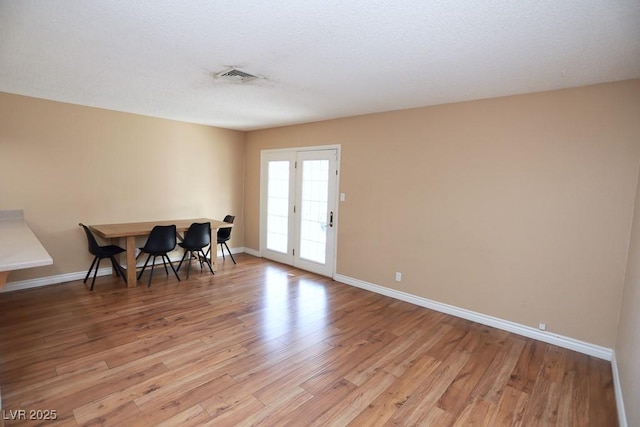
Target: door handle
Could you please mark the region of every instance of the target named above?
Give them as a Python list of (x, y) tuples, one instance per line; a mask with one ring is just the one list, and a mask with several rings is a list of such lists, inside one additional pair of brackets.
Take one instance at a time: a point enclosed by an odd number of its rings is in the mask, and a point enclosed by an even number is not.
[(329, 226), (332, 227), (333, 227), (333, 218), (334, 214), (332, 210), (330, 213), (330, 217)]

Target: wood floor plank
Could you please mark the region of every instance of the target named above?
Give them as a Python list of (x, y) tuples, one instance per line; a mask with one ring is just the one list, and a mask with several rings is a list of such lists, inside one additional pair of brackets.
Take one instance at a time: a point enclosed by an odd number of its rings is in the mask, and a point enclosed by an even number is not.
[[(469, 360), (470, 355), (466, 352), (461, 352), (457, 353), (452, 353), (446, 358), (442, 360), (433, 372), (424, 378), (422, 382), (400, 408), (396, 412), (390, 420), (392, 423), (400, 425), (417, 425), (424, 416), (422, 408), (430, 408), (437, 407), (442, 410), (439, 404), (439, 400), (449, 387)], [(455, 415), (443, 410), (449, 414), (455, 418)], [(433, 357), (427, 353), (428, 357)]]
[[(318, 343), (309, 349), (311, 353), (302, 352), (293, 357), (282, 362), (287, 367), (283, 367), (286, 374), (253, 391), (253, 395), (257, 397), (260, 401), (268, 405), (273, 403), (279, 400), (281, 391), (297, 387), (327, 367), (331, 365), (331, 360), (335, 360), (339, 357), (333, 348), (324, 343)], [(332, 359), (330, 353), (332, 353), (336, 356)]]
[(451, 329), (450, 325), (441, 325), (434, 330), (428, 333), (426, 337), (423, 341), (412, 343), (407, 347), (406, 351), (392, 356), (392, 359), (385, 365), (384, 369), (397, 377), (401, 377), (407, 369), (409, 367), (417, 360), (430, 351), (440, 340), (446, 336)]
[(510, 378), (510, 375), (525, 345), (525, 340), (513, 336), (512, 339), (505, 343), (501, 343), (498, 351), (472, 393), (473, 397), (478, 396), (495, 404), (497, 404)]
[[(590, 388), (589, 384), (590, 380), (589, 375), (585, 374), (583, 377), (578, 375), (573, 378), (574, 382), (573, 392), (571, 396), (571, 402), (570, 407), (571, 417), (574, 425), (587, 425), (589, 420), (590, 392)], [(600, 389), (602, 393), (606, 393), (605, 389)], [(596, 404), (601, 406), (602, 402), (601, 401)], [(607, 398), (602, 395), (601, 399)], [(615, 425), (615, 422), (610, 424)]]
[(398, 419), (392, 419), (390, 423), (386, 423), (385, 425), (404, 426), (424, 426), (451, 427), (456, 420), (453, 415), (437, 407), (425, 408), (424, 410), (415, 412), (415, 416), (413, 422), (407, 423)]
[(134, 403), (129, 401), (120, 406), (117, 411), (110, 413), (108, 417), (97, 417), (82, 423), (78, 421), (76, 416), (76, 421), (79, 425), (86, 426), (98, 426), (102, 427), (123, 425), (127, 419), (138, 419), (140, 414), (137, 407)]
[(235, 425), (385, 425), (452, 426), (456, 425), (507, 426), (547, 425), (552, 426), (616, 426), (617, 418), (610, 363), (343, 284), (324, 277), (245, 254), (237, 254), (237, 264), (220, 260), (215, 276), (193, 264), (189, 280), (177, 281), (175, 277), (158, 274), (151, 287), (126, 288), (116, 276), (98, 277), (93, 293), (81, 281), (0, 294), (0, 385), (4, 410), (56, 409), (56, 422), (24, 424), (66, 426)]
[[(156, 427), (176, 427), (174, 426), (186, 427), (199, 426), (210, 420), (210, 416), (204, 410), (200, 405), (195, 405), (186, 409), (163, 421), (156, 424)], [(132, 420), (132, 422), (136, 422), (140, 420)]]
[[(518, 427), (523, 425), (522, 422), (524, 412), (529, 398), (528, 394), (507, 385), (502, 392), (496, 410), (489, 421), (488, 425), (495, 426), (511, 426)], [(580, 425), (575, 423), (562, 424), (559, 425)]]
[(558, 410), (558, 425), (574, 425), (573, 415), (571, 402), (574, 396), (575, 378), (575, 372), (571, 371), (566, 373), (561, 384), (559, 395)]
[(345, 375), (344, 378), (359, 386), (365, 382), (378, 371), (385, 368), (389, 364), (396, 358), (405, 358), (407, 355), (407, 350), (418, 343), (424, 341), (424, 331), (417, 330), (408, 333), (404, 338), (395, 340), (389, 347), (388, 352), (379, 352), (363, 362)]
[[(428, 356), (424, 355), (419, 359), (398, 378), (394, 381), (374, 400), (355, 417), (350, 424), (362, 426), (367, 425), (381, 425), (387, 422), (394, 414), (398, 409), (402, 407), (424, 380), (424, 378), (429, 377), (438, 366), (440, 362)], [(373, 375), (367, 378), (368, 382), (375, 378)]]
[[(437, 360), (443, 360), (450, 354), (455, 351), (459, 346), (463, 349), (465, 348), (463, 339), (469, 334), (467, 330), (454, 327), (450, 327), (448, 324), (446, 325), (449, 329), (426, 353)], [(460, 346), (461, 342), (464, 345)]]
[(357, 389), (357, 387), (348, 381), (341, 379), (320, 392), (313, 395), (313, 398), (304, 403), (294, 411), (285, 416), (280, 418), (278, 425), (308, 425), (315, 420), (321, 417), (325, 413), (345, 399), (348, 394)]
[[(610, 364), (605, 361), (589, 358), (589, 423), (592, 425), (603, 425), (613, 421), (617, 422), (617, 413), (615, 407), (615, 400), (613, 392), (613, 382)], [(596, 396), (601, 396), (600, 402), (595, 402)]]
[(20, 407), (33, 409), (42, 408), (55, 408), (60, 413), (71, 411), (89, 402), (97, 400), (118, 390), (126, 389), (128, 385), (134, 384), (147, 378), (151, 378), (167, 371), (163, 364), (126, 366), (122, 369), (92, 372), (73, 382), (63, 381), (50, 387), (44, 388), (26, 398), (20, 403)]
[(315, 346), (310, 347), (291, 356), (285, 359), (281, 359), (276, 363), (264, 368), (246, 375), (234, 377), (235, 384), (217, 393), (211, 401), (202, 402), (202, 406), (211, 414), (213, 414), (210, 403), (219, 406), (230, 407), (252, 395), (260, 400), (270, 404), (279, 400), (279, 395), (283, 390), (278, 390), (275, 395), (271, 396), (266, 395), (265, 392), (272, 390), (282, 382), (297, 378), (295, 368), (300, 365), (304, 365), (306, 369), (303, 371), (307, 376), (314, 371), (306, 361), (311, 358), (323, 360), (322, 356), (330, 347), (323, 343), (320, 343)]
[(363, 411), (396, 380), (396, 377), (383, 371), (380, 371), (375, 374), (367, 381), (356, 389), (349, 393), (339, 402), (310, 424), (316, 426), (339, 425), (346, 425), (355, 418)]
[(259, 400), (265, 405), (264, 408), (246, 416), (240, 424), (255, 426), (272, 426), (279, 425), (279, 420), (284, 416), (294, 411), (306, 402), (313, 398), (313, 396), (300, 387), (291, 387), (281, 389), (277, 396), (277, 400), (271, 402), (267, 404), (259, 398)]
[(545, 380), (542, 370), (539, 379), (535, 385), (526, 409), (523, 416), (523, 425), (557, 425), (557, 417), (559, 401), (559, 395), (561, 390), (559, 384), (555, 382)]
[(232, 404), (226, 404), (212, 408), (213, 412), (211, 410), (207, 410), (211, 416), (211, 421), (210, 421), (204, 425), (217, 426), (238, 426), (243, 425), (244, 421), (248, 416), (248, 414), (253, 414), (264, 409), (264, 405), (256, 398), (252, 394), (243, 399)]
[(485, 343), (481, 349), (470, 358), (453, 380), (439, 399), (438, 406), (442, 409), (454, 415), (458, 416), (462, 411), (470, 400), (475, 389), (481, 379), (487, 372), (487, 370), (495, 358), (499, 350), (497, 345), (490, 343)]
[(10, 399), (22, 402), (28, 398), (32, 398), (38, 393), (43, 390), (48, 390), (57, 386), (57, 384), (71, 384), (79, 382), (86, 376), (99, 371), (106, 373), (109, 369), (104, 361), (99, 361), (90, 365), (86, 365), (74, 371), (61, 375), (43, 377), (36, 383), (15, 383), (9, 388), (4, 390), (3, 397), (6, 399)]
[(562, 381), (562, 377), (565, 371), (565, 366), (564, 366), (568, 350), (549, 344), (546, 348), (543, 358), (543, 366), (540, 375), (546, 380), (558, 383)]
[[(187, 367), (175, 370), (168, 370), (163, 373), (132, 384), (127, 387), (78, 407), (74, 411), (77, 420), (81, 423), (96, 417), (102, 417), (116, 410), (126, 402), (133, 401), (139, 409), (149, 411), (156, 407), (161, 406), (164, 401), (171, 400), (216, 378), (216, 373), (208, 374), (207, 368), (218, 362), (213, 358), (208, 360), (208, 365), (202, 366), (200, 370), (196, 371)], [(234, 382), (230, 377), (226, 376), (228, 386)]]
[[(156, 401), (150, 401), (145, 405), (138, 405), (141, 414), (132, 419), (126, 421), (125, 425), (135, 425), (154, 426), (174, 417), (197, 404), (202, 407), (198, 402), (202, 402), (211, 396), (230, 386), (235, 382), (227, 375), (222, 376), (202, 383), (200, 381), (192, 383), (194, 388), (173, 388), (172, 393), (164, 393), (162, 397)], [(211, 416), (205, 411), (199, 418), (210, 420)]]
[(158, 336), (139, 340), (119, 346), (116, 346), (67, 361), (56, 365), (56, 372), (60, 375), (77, 371), (85, 366), (90, 366), (97, 362), (104, 361), (110, 369), (144, 358), (146, 363), (151, 363), (164, 362), (164, 358), (173, 353), (188, 354), (195, 349), (200, 349), (205, 345), (199, 340), (193, 340), (182, 343), (178, 342), (173, 342), (163, 350), (157, 347), (157, 343), (164, 343), (169, 339), (165, 336)]
[(365, 342), (358, 338), (350, 350), (345, 351), (349, 356), (340, 358), (325, 369), (302, 383), (300, 386), (314, 395), (323, 392), (321, 391), (342, 378), (364, 360), (388, 346), (393, 340), (393, 335), (382, 332), (376, 337), (369, 337)]
[(277, 340), (273, 340), (260, 347), (260, 351), (252, 351), (250, 356), (245, 357), (226, 367), (226, 372), (239, 382), (241, 382), (251, 377), (255, 381), (255, 377), (269, 371), (284, 367), (286, 371), (291, 371), (291, 368), (315, 356), (322, 356), (327, 351), (334, 348), (323, 342), (314, 343), (307, 341), (300, 341), (287, 345), (283, 345)]
[(511, 374), (508, 385), (528, 394), (531, 394), (543, 365), (543, 359), (547, 344), (538, 341), (528, 340), (525, 344), (525, 346), (519, 357), (518, 361)]
[(481, 398), (473, 398), (465, 407), (461, 414), (456, 419), (453, 425), (455, 427), (474, 425), (479, 426), (491, 426), (490, 421), (496, 409), (496, 405), (492, 402), (490, 402)]

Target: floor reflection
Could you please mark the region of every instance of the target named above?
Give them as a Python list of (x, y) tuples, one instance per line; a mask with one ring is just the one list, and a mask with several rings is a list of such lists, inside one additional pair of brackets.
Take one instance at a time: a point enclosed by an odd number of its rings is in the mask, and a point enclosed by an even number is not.
[(328, 303), (325, 285), (304, 278), (275, 266), (269, 266), (266, 270), (264, 290), (265, 294), (263, 299), (264, 303), (261, 327), (264, 339), (274, 339), (287, 334), (300, 337), (327, 326)]

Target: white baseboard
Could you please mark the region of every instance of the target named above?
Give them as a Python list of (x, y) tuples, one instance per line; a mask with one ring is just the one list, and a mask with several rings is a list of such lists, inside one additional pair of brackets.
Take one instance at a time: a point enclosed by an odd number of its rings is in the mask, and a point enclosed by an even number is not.
[[(246, 248), (242, 247), (231, 247), (230, 249), (231, 253), (235, 255), (236, 254), (243, 253), (247, 252)], [(220, 247), (218, 244), (218, 249), (217, 253), (218, 257), (222, 257), (222, 250), (221, 252)], [(225, 255), (227, 254), (225, 250)]]
[(563, 336), (543, 331), (527, 326), (491, 316), (431, 300), (411, 294), (399, 291), (346, 276), (335, 274), (333, 280), (410, 303), (472, 321), (558, 346), (609, 361), (612, 361), (613, 349), (604, 347)]
[[(87, 271), (79, 272), (69, 273), (33, 279), (22, 280), (20, 281), (8, 282), (0, 292), (1, 293), (27, 289), (45, 286), (78, 280), (83, 280), (87, 273)], [(99, 269), (97, 275), (102, 276), (111, 274), (111, 265)], [(88, 280), (88, 281), (92, 279), (93, 273)]]
[[(244, 249), (243, 247), (243, 252), (253, 256), (261, 258), (262, 257), (260, 251), (245, 247)], [(232, 251), (233, 253), (233, 250)]]
[(613, 379), (614, 387), (614, 393), (616, 401), (616, 405), (617, 409), (619, 426), (622, 427), (627, 427), (628, 425), (626, 417), (626, 413), (623, 399), (623, 395), (620, 380), (620, 375), (618, 369), (616, 356), (614, 350), (613, 352), (611, 362)]

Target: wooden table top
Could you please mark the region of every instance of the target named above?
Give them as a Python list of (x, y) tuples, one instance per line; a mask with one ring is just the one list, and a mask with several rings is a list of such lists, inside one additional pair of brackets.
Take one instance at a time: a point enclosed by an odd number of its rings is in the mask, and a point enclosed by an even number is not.
[(203, 223), (207, 222), (211, 223), (212, 231), (221, 228), (233, 227), (233, 224), (209, 218), (196, 218), (194, 219), (188, 219), (168, 220), (128, 223), (105, 224), (99, 225), (90, 225), (89, 228), (103, 238), (116, 238), (120, 237), (148, 235), (154, 226), (159, 225), (176, 225), (177, 232), (186, 231), (192, 223)]

